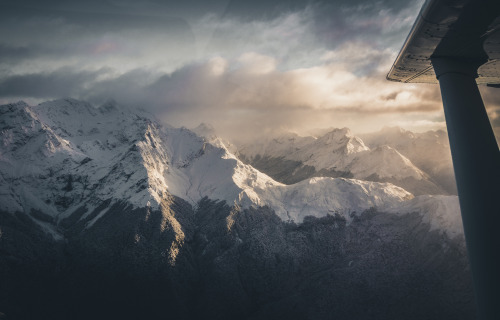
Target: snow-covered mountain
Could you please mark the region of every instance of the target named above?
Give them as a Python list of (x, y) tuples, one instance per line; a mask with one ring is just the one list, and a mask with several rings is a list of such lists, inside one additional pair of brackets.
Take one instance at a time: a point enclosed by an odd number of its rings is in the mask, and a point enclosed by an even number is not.
[[(342, 176), (353, 177), (358, 179), (334, 178), (309, 178), (292, 185), (282, 184), (241, 161), (228, 150), (225, 142), (216, 136), (214, 130), (207, 125), (201, 125), (194, 130), (159, 125), (152, 116), (142, 111), (119, 107), (110, 102), (98, 108), (76, 100), (66, 99), (48, 102), (32, 107), (23, 102), (2, 106), (2, 148), (0, 168), (2, 183), (1, 195), (2, 210), (27, 212), (40, 216), (46, 215), (58, 221), (68, 218), (76, 212), (86, 211), (79, 219), (95, 216), (86, 226), (91, 225), (105, 214), (103, 210), (98, 214), (92, 213), (106, 201), (125, 201), (133, 206), (158, 208), (163, 200), (171, 194), (189, 201), (194, 205), (204, 197), (220, 200), (245, 208), (251, 206), (269, 206), (284, 220), (302, 221), (306, 215), (321, 217), (329, 213), (341, 213), (349, 219), (350, 213), (363, 211), (372, 207), (388, 208), (398, 206), (401, 201), (413, 198), (412, 194), (391, 184), (360, 180), (426, 181), (426, 175), (396, 150), (388, 146), (370, 149), (346, 128), (332, 131), (319, 138), (289, 135), (270, 140), (267, 144), (246, 146), (239, 151), (247, 158), (256, 159), (260, 155), (299, 162), (320, 172), (338, 173)], [(42, 225), (49, 226), (44, 219), (34, 219)]]
[(399, 127), (385, 127), (379, 131), (361, 135), (361, 137), (370, 148), (374, 148), (382, 146), (389, 146), (397, 150), (430, 176), (433, 180), (451, 194), (457, 194), (450, 149), (448, 137), (446, 132), (442, 130), (430, 131), (419, 133), (412, 132)]
[[(348, 217), (350, 212), (366, 210), (371, 207), (388, 206), (413, 197), (409, 192), (390, 184), (346, 179), (315, 178), (290, 186), (277, 182), (250, 166), (243, 163), (227, 150), (222, 141), (213, 136), (210, 142), (187, 129), (162, 126), (146, 114), (118, 107), (111, 102), (97, 109), (84, 102), (68, 99), (43, 103), (33, 108), (23, 103), (2, 106), (2, 151), (1, 166), (2, 192), (2, 209), (8, 211), (36, 212), (40, 215), (47, 215), (59, 221), (84, 210), (80, 220), (89, 217), (104, 201), (125, 201), (136, 207), (151, 207), (155, 209), (171, 194), (189, 201), (194, 205), (204, 197), (221, 200), (246, 208), (250, 206), (271, 206), (282, 219), (300, 221), (307, 215), (322, 216), (329, 212), (342, 212)], [(87, 225), (91, 225), (105, 213), (102, 209)], [(325, 137), (327, 144), (336, 144), (335, 136)], [(367, 148), (361, 143), (356, 150)]]
[(370, 149), (360, 138), (353, 135), (347, 127), (342, 129), (334, 129), (318, 138), (310, 136), (302, 137), (292, 133), (283, 133), (279, 136), (262, 141), (246, 144), (240, 147), (238, 152), (241, 159), (284, 183), (294, 183), (313, 176), (350, 177), (363, 180), (389, 182), (404, 188), (416, 195), (425, 194), (446, 194), (444, 190), (432, 180), (432, 178), (396, 149), (389, 145), (379, 144)]
[[(36, 317), (53, 319), (82, 318), (163, 318), (168, 310), (168, 317), (183, 319), (216, 318), (226, 319), (245, 318), (329, 319), (333, 313), (340, 319), (360, 319), (381, 318), (416, 319), (469, 318), (474, 311), (457, 200), (456, 196), (417, 196), (391, 183), (352, 179), (376, 174), (380, 177), (425, 179), (425, 174), (392, 147), (370, 148), (346, 130), (337, 130), (319, 138), (283, 137), (272, 145), (259, 146), (284, 154), (294, 154), (301, 161), (276, 158), (284, 168), (295, 162), (306, 163), (305, 168), (320, 167), (340, 177), (308, 177), (294, 184), (280, 183), (234, 156), (234, 147), (222, 139), (207, 124), (191, 130), (161, 124), (144, 110), (127, 108), (110, 102), (97, 108), (87, 103), (71, 99), (63, 99), (30, 106), (21, 102), (0, 107), (0, 310), (13, 318), (33, 318), (32, 310), (36, 310)], [(367, 306), (368, 313), (359, 308), (359, 304)], [(304, 150), (311, 154), (303, 159)]]

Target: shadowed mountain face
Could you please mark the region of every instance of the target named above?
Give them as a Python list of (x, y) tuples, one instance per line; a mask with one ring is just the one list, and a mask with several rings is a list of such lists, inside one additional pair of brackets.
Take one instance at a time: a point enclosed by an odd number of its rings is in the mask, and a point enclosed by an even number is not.
[(202, 199), (195, 210), (183, 200), (173, 197), (158, 210), (132, 209), (124, 204), (116, 204), (89, 230), (64, 230), (67, 242), (55, 242), (21, 215), (1, 214), (0, 263), (1, 286), (0, 309), (11, 319), (44, 318), (49, 319), (107, 319), (111, 318), (186, 319), (410, 319), (474, 319), (474, 304), (463, 238), (449, 239), (437, 231), (432, 231), (419, 214), (396, 215), (369, 210), (354, 219), (349, 226), (342, 217), (306, 218), (302, 224), (282, 222), (268, 207), (242, 210), (220, 202)]

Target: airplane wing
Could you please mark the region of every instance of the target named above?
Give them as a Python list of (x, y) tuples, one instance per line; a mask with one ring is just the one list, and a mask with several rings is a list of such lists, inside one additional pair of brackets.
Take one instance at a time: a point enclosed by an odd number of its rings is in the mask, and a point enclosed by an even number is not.
[(387, 76), (388, 80), (407, 83), (438, 83), (431, 61), (431, 57), (453, 57), (459, 59), (471, 59), (484, 61), (478, 70), (477, 84), (485, 84), (493, 86), (500, 86), (500, 0), (478, 0), (474, 1), (466, 0), (455, 1), (427, 0), (420, 11), (419, 15), (400, 52)]

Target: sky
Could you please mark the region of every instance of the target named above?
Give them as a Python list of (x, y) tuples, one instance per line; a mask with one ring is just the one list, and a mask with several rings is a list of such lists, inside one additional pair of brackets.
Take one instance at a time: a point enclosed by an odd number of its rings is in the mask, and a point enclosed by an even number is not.
[[(212, 124), (222, 136), (235, 139), (251, 139), (282, 130), (291, 130), (303, 135), (317, 128), (347, 127), (356, 133), (375, 131), (385, 126), (398, 126), (415, 131), (445, 128), (439, 86), (428, 84), (403, 84), (386, 81), (385, 77), (405, 40), (424, 0), (335, 0), (330, 1), (282, 0), (253, 1), (235, 0), (138, 1), (126, 0), (89, 1), (33, 0), (0, 1), (0, 104), (23, 100), (31, 104), (67, 97), (89, 101), (97, 106), (109, 100), (149, 110), (171, 125), (193, 127), (202, 122)], [(480, 87), (493, 126), (500, 133), (500, 89)]]

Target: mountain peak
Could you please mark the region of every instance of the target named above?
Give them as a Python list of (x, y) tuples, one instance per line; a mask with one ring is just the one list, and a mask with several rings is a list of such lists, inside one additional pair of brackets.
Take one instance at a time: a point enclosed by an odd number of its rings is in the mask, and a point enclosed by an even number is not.
[(349, 128), (345, 127), (343, 128), (335, 128), (329, 131), (322, 136), (324, 137), (326, 136), (331, 137), (336, 136), (340, 137), (345, 136), (352, 136), (351, 130)]
[(100, 111), (101, 109), (101, 112), (109, 112), (113, 111), (117, 109), (118, 103), (113, 99), (107, 99), (99, 108)]
[(320, 144), (327, 145), (329, 149), (340, 151), (344, 153), (348, 154), (370, 150), (369, 149), (362, 140), (354, 136), (348, 128), (338, 128), (333, 130), (318, 138), (317, 142)]
[[(13, 188), (0, 192), (2, 203), (14, 204), (15, 210), (27, 212), (41, 211), (58, 220), (70, 217), (76, 212), (85, 212), (79, 219), (103, 216), (98, 212), (92, 213), (105, 201), (121, 201), (135, 207), (149, 207), (156, 208), (171, 194), (195, 204), (203, 198), (224, 200), (229, 204), (237, 203), (243, 207), (269, 205), (283, 219), (293, 219), (299, 222), (307, 215), (323, 216), (329, 210), (336, 210), (347, 215), (353, 210), (367, 209), (373, 206), (405, 199), (412, 194), (392, 185), (352, 181), (343, 179), (318, 178), (291, 186), (284, 185), (237, 159), (218, 138), (211, 140), (203, 138), (199, 135), (213, 133), (213, 127), (203, 123), (192, 131), (185, 128), (168, 128), (149, 118), (142, 118), (130, 110), (110, 103), (102, 107), (107, 110), (119, 110), (120, 112), (103, 113), (88, 103), (72, 99), (61, 99), (26, 108), (33, 121), (44, 130), (33, 127), (29, 137), (13, 133), (11, 128), (2, 133), (6, 139), (17, 138), (12, 148), (2, 147), (1, 177)], [(305, 138), (297, 136), (292, 142), (292, 147), (283, 144), (289, 152), (318, 141), (311, 137)], [(347, 144), (357, 141), (346, 127), (329, 134), (336, 139), (347, 138)], [(47, 157), (35, 159), (33, 151), (42, 147), (51, 151)], [(307, 209), (295, 201), (287, 201), (295, 197), (303, 197), (302, 203), (308, 202)], [(30, 181), (26, 184), (13, 185), (11, 181)], [(376, 201), (363, 190), (379, 195)], [(324, 160), (330, 159), (329, 149), (325, 149)], [(323, 195), (314, 201), (304, 199), (316, 199), (311, 192)], [(344, 187), (352, 189), (351, 193), (342, 192)], [(14, 169), (20, 166), (31, 170)], [(334, 203), (326, 199), (338, 199)], [(32, 176), (41, 177), (33, 181)]]
[(196, 127), (192, 129), (189, 129), (198, 135), (206, 138), (209, 139), (216, 136), (217, 135), (216, 132), (215, 128), (210, 124), (202, 122)]
[(82, 121), (82, 116), (90, 117), (94, 117), (97, 113), (97, 108), (93, 107), (90, 103), (70, 98), (65, 98), (41, 103), (32, 109), (37, 115), (45, 120), (49, 121), (49, 119), (53, 121), (63, 120), (66, 121), (71, 117), (75, 117), (74, 122), (75, 120)]
[(404, 138), (414, 138), (415, 134), (414, 133), (403, 128), (398, 126), (384, 126), (379, 132), (380, 135), (386, 137), (387, 141), (388, 140), (399, 137)]
[(19, 101), (2, 105), (0, 105), (0, 110), (4, 109), (15, 108), (21, 108), (29, 106), (25, 101), (21, 100), (19, 100)]

